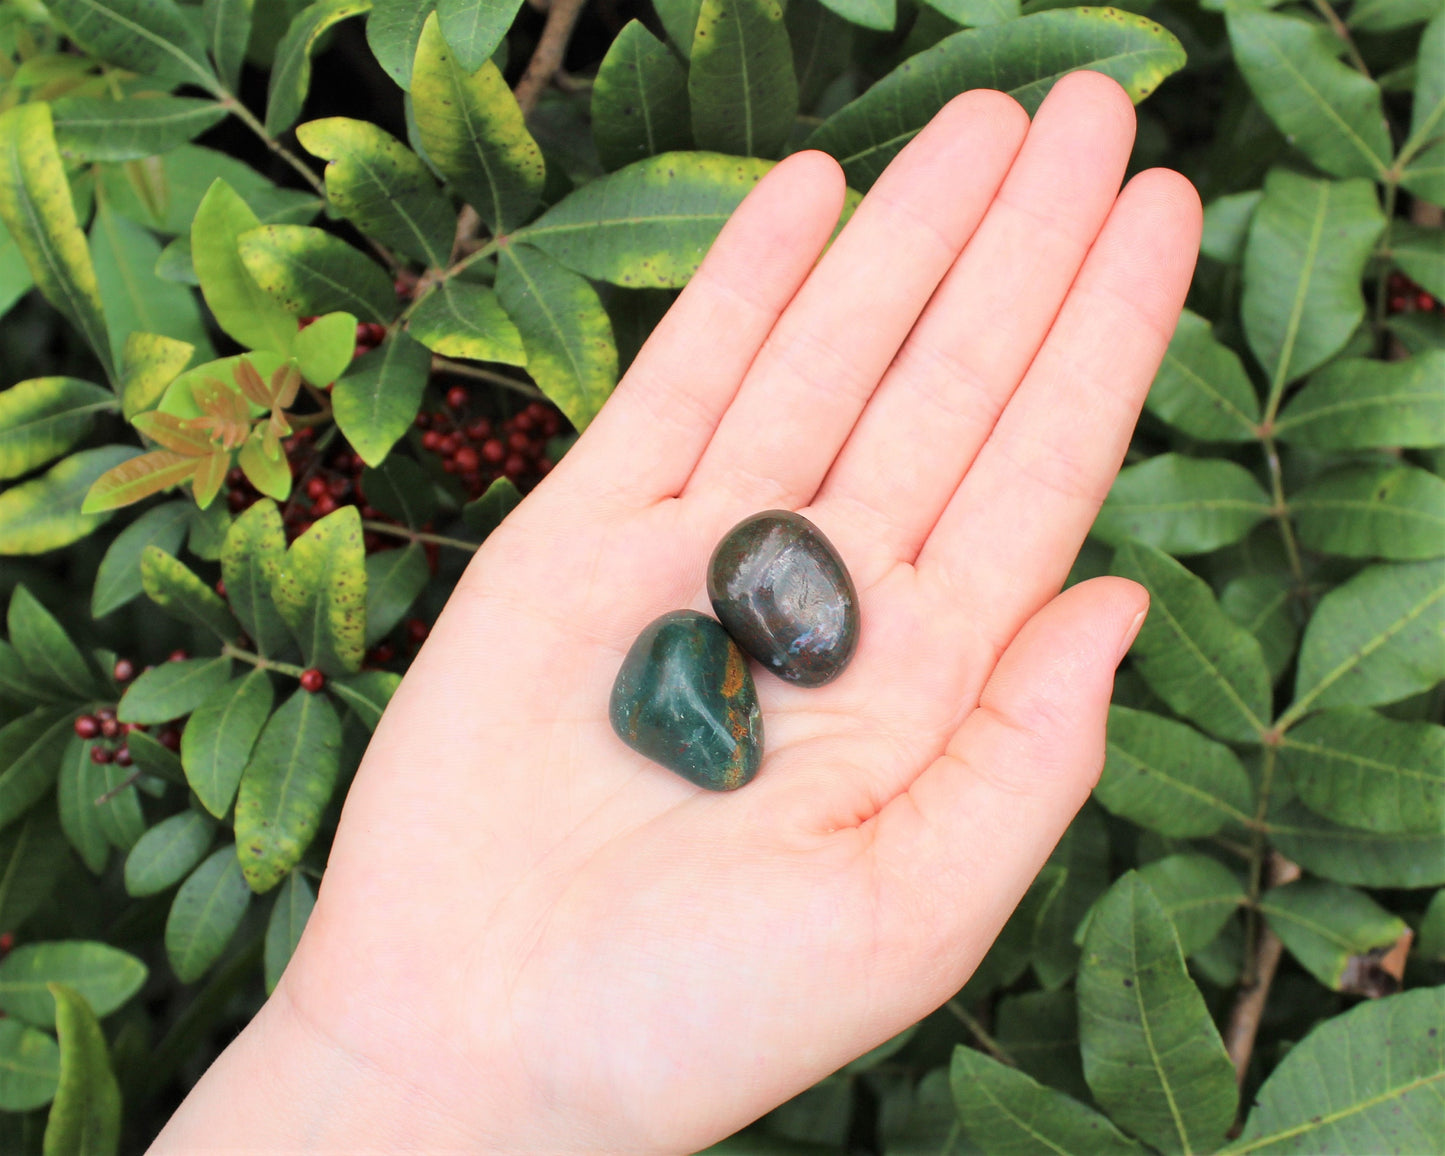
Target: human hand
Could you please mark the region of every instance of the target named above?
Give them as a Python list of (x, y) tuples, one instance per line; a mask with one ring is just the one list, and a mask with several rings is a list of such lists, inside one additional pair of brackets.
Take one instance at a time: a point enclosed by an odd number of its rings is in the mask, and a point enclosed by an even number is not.
[[(1148, 171), (1117, 192), (1133, 140), (1133, 108), (1112, 80), (1084, 72), (1059, 81), (1032, 123), (1009, 97), (978, 91), (953, 100), (895, 160), (820, 262), (843, 199), (843, 176), (827, 156), (804, 152), (781, 162), (746, 200), (586, 435), (479, 551), (383, 719), (350, 792), (312, 919), (273, 999), (201, 1083), (156, 1146), (190, 1152), (210, 1146), (634, 1153), (693, 1151), (717, 1140), (937, 1007), (966, 981), (1089, 791), (1101, 767), (1113, 671), (1141, 621), (1147, 598), (1136, 584), (1106, 577), (1057, 593), (1113, 477), (1185, 296), (1200, 232), (1197, 196), (1177, 173)], [(863, 636), (852, 666), (828, 687), (806, 690), (758, 675), (767, 749), (759, 778), (735, 794), (708, 794), (627, 749), (608, 725), (609, 687), (632, 640), (660, 612), (706, 607), (705, 566), (715, 542), (742, 516), (768, 508), (800, 509), (837, 545), (859, 589)]]

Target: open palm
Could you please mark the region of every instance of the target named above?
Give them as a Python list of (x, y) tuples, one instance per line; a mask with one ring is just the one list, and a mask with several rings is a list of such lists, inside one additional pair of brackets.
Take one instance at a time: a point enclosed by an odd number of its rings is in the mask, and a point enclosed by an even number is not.
[[(1198, 200), (1182, 177), (1154, 170), (1119, 188), (1133, 137), (1133, 108), (1114, 82), (1087, 72), (1060, 81), (1032, 122), (1009, 97), (980, 91), (955, 99), (897, 158), (820, 261), (844, 197), (839, 168), (820, 153), (801, 153), (780, 164), (747, 199), (585, 437), (480, 550), (386, 714), (350, 792), (313, 919), (273, 1000), (162, 1137), (183, 1146), (208, 1096), (264, 1051), (277, 1086), (309, 1080), (330, 1103), (300, 1129), (322, 1146), (549, 1152), (682, 1152), (718, 1139), (940, 1005), (970, 974), (1090, 789), (1100, 767), (1112, 673), (1146, 605), (1137, 585), (1103, 578), (1057, 593), (1114, 474), (1183, 300), (1198, 241)], [(769, 508), (801, 509), (837, 545), (859, 588), (863, 635), (855, 661), (834, 684), (808, 691), (758, 673), (766, 747), (759, 778), (736, 794), (707, 794), (628, 750), (607, 723), (608, 690), (641, 627), (671, 608), (706, 609), (705, 566), (714, 544), (743, 515)], [(235, 1109), (237, 1134), (280, 1139), (295, 1120), (256, 1120)]]

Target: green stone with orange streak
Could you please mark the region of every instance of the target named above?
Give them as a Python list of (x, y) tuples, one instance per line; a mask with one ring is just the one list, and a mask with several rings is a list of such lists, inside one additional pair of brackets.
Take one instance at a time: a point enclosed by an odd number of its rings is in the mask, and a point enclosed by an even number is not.
[(716, 791), (734, 790), (752, 779), (760, 766), (763, 746), (762, 721), (755, 685), (744, 654), (716, 620), (692, 610), (669, 612), (643, 629), (626, 656), (613, 687), (609, 712), (613, 729), (630, 748), (701, 787)]

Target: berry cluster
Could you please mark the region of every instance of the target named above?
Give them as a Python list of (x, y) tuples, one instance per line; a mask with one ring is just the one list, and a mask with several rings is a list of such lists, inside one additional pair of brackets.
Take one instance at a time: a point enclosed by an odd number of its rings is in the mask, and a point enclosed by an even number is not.
[(440, 457), (443, 469), (457, 477), (471, 497), (480, 496), (492, 482), (503, 476), (527, 490), (550, 471), (553, 464), (546, 455), (547, 441), (563, 429), (563, 418), (556, 409), (540, 401), (531, 403), (519, 413), (499, 421), (471, 414), (471, 396), (465, 386), (455, 385), (446, 391), (444, 409), (417, 414), (415, 425), (421, 432), (421, 448)]
[(1397, 271), (1390, 274), (1387, 283), (1387, 307), (1390, 314), (1413, 312), (1429, 312), (1443, 308), (1441, 302), (1436, 300), (1431, 294), (1417, 285), (1403, 274)]
[[(82, 739), (95, 741), (90, 751), (91, 760), (98, 765), (115, 764), (122, 767), (131, 767), (133, 759), (125, 738), (136, 731), (146, 732), (149, 728), (143, 724), (118, 722), (114, 706), (98, 708), (93, 714), (80, 715), (74, 722), (74, 732)], [(172, 752), (180, 749), (180, 730), (177, 720), (163, 725), (154, 738)], [(115, 681), (123, 685), (136, 677), (137, 672), (134, 662), (121, 657), (115, 664), (113, 674)], [(187, 651), (177, 649), (169, 655), (168, 661), (181, 661), (188, 657)]]

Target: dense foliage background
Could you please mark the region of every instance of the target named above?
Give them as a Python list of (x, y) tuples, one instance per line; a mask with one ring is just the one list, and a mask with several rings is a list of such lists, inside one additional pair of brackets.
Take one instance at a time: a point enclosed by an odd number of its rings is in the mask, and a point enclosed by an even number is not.
[(737, 202), (777, 157), (803, 146), (832, 152), (859, 194), (948, 97), (974, 86), (1007, 89), (1031, 110), (1064, 71), (1104, 70), (1142, 102), (1135, 167), (1169, 163), (1194, 179), (1208, 206), (1200, 270), (1129, 458), (1076, 568), (1076, 578), (1113, 570), (1148, 586), (1154, 609), (1119, 679), (1104, 778), (972, 981), (937, 1014), (768, 1115), (719, 1151), (921, 1153), (1428, 1152), (1445, 1130), (1445, 727), (1445, 312), (1445, 12), (1439, 0), (1130, 0), (1127, 11), (1042, 0), (814, 0), (578, 0), (8, 0), (0, 14), (0, 588), (9, 609), (0, 693), (0, 1151), (137, 1151), (275, 983), (307, 919), (346, 786), (381, 710), (472, 549), (584, 428)]

